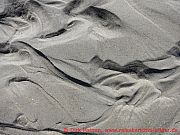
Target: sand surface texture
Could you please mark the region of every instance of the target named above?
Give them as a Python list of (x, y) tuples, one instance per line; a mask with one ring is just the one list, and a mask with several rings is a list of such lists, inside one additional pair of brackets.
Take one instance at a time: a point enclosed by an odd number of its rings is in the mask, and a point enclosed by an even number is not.
[[(62, 135), (67, 133), (64, 133), (64, 128), (95, 128), (99, 129), (116, 128), (176, 128), (180, 130), (180, 31), (180, 0), (72, 0), (0, 0), (0, 134), (5, 135)], [(119, 133), (68, 133), (73, 135), (96, 135), (121, 134)], [(160, 133), (143, 133), (146, 135), (160, 135)], [(163, 133), (168, 135), (171, 133)]]

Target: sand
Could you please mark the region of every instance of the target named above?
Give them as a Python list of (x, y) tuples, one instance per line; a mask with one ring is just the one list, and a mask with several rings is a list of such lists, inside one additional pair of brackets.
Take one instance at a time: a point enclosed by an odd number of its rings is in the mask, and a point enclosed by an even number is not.
[[(4, 135), (65, 135), (64, 128), (91, 128), (104, 130), (109, 129), (136, 128), (175, 128), (180, 130), (180, 115), (179, 111), (180, 107), (180, 59), (180, 0), (174, 0), (72, 0), (0, 0), (0, 110), (0, 134)], [(73, 132), (68, 134), (76, 135), (85, 134), (105, 135), (122, 133), (86, 133)], [(150, 132), (146, 132), (145, 135), (159, 135), (160, 133)], [(135, 135), (140, 133), (125, 133)]]

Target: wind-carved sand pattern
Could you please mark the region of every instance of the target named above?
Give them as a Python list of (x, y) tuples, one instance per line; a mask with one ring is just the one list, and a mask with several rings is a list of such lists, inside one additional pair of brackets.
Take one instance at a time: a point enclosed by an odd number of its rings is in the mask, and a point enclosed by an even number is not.
[[(0, 3), (0, 109), (0, 134), (15, 135), (59, 135), (66, 134), (63, 128), (92, 128), (96, 129), (149, 128), (176, 128), (180, 130), (180, 115), (179, 111), (180, 107), (180, 63), (179, 59), (180, 55), (180, 1), (176, 0), (160, 0), (158, 1), (150, 0), (44, 0), (1, 0)], [(105, 134), (121, 134), (119, 133), (80, 133), (67, 133), (72, 135)], [(145, 133), (145, 135), (155, 134), (159, 135), (161, 133)]]

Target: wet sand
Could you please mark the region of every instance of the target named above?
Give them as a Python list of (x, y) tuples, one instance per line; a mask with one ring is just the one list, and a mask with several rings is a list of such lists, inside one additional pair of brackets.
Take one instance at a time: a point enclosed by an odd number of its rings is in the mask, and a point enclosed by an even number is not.
[[(59, 135), (64, 134), (64, 128), (94, 128), (98, 129), (125, 128), (176, 128), (180, 130), (179, 119), (180, 98), (179, 93), (180, 73), (179, 65), (180, 67), (180, 1), (176, 0), (76, 0), (0, 0), (0, 7), (0, 103), (0, 134), (21, 135)], [(159, 133), (145, 133), (148, 135), (155, 134), (159, 135)], [(79, 132), (70, 134), (81, 134)], [(103, 135), (108, 133), (100, 133)], [(114, 135), (118, 133), (110, 133)]]

